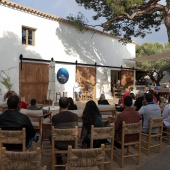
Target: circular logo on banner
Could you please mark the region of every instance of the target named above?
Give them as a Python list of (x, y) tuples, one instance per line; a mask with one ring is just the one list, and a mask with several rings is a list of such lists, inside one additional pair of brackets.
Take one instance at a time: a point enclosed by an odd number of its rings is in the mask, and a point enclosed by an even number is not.
[(68, 73), (67, 69), (63, 68), (60, 68), (57, 73), (57, 79), (59, 83), (64, 84), (68, 81), (69, 77), (69, 71)]

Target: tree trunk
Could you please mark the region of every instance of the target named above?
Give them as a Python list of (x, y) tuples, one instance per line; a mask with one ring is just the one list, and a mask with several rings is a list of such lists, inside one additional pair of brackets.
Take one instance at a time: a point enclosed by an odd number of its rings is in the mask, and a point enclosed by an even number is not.
[(152, 81), (152, 82), (156, 83), (157, 86), (160, 86), (160, 82), (163, 78), (163, 77), (166, 75), (161, 72), (157, 73), (157, 76), (156, 77), (152, 76), (155, 74), (150, 72), (149, 74), (148, 74), (150, 78)]
[(170, 6), (168, 1), (167, 6), (167, 8), (164, 14), (164, 22), (167, 30), (168, 38), (168, 42), (170, 42), (170, 10), (169, 6)]

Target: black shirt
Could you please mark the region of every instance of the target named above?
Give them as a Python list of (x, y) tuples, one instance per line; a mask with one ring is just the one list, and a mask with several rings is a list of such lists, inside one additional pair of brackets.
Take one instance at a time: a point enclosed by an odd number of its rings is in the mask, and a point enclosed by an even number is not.
[[(22, 130), (22, 128), (25, 128), (26, 130), (26, 147), (30, 139), (34, 137), (35, 135), (35, 130), (30, 120), (27, 115), (25, 115), (15, 110), (7, 110), (2, 114), (0, 116), (0, 128), (2, 128), (4, 130)], [(10, 145), (10, 149), (12, 146), (13, 145)], [(21, 144), (20, 147), (22, 147)], [(15, 144), (14, 147), (16, 146)]]
[(138, 97), (135, 102), (134, 105), (135, 107), (136, 105), (136, 111), (137, 111), (141, 108), (143, 104), (144, 96), (140, 96), (142, 97)]
[(98, 105), (110, 105), (108, 101), (106, 100), (98, 100)]
[(77, 110), (77, 105), (73, 104), (70, 104), (68, 108), (68, 110)]

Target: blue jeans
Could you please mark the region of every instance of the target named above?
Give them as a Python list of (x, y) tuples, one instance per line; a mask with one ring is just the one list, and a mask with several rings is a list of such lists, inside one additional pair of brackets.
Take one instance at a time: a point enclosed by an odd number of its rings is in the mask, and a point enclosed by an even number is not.
[[(34, 138), (31, 138), (28, 143), (26, 147), (26, 149), (30, 149), (32, 145), (32, 141), (33, 141), (37, 142), (39, 139), (39, 137), (38, 136), (34, 136)], [(38, 138), (37, 139), (37, 137), (38, 137)]]
[(79, 98), (79, 94), (80, 96), (79, 92), (75, 92), (76, 97), (76, 101), (77, 101), (81, 100)]
[(30, 149), (32, 145), (32, 139), (30, 139), (28, 145), (27, 143), (26, 149)]

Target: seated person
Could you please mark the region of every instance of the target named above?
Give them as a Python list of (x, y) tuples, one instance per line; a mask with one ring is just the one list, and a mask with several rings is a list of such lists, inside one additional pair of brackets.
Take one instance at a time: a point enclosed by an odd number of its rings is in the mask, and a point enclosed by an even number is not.
[[(78, 118), (77, 114), (73, 113), (69, 111), (68, 112), (69, 101), (67, 97), (61, 97), (59, 100), (60, 111), (52, 117), (52, 126), (55, 126), (53, 127), (61, 129), (65, 128), (63, 129), (69, 128), (73, 128), (78, 125)], [(60, 141), (62, 142), (57, 142), (55, 145), (56, 148), (59, 149), (66, 150), (68, 149), (68, 145), (70, 145), (74, 146), (74, 142), (70, 141), (72, 142), (64, 141), (66, 142)], [(61, 155), (57, 155), (57, 163), (62, 164), (62, 159)], [(50, 139), (51, 141), (51, 138)]]
[(121, 103), (124, 104), (124, 99), (126, 96), (130, 96), (130, 94), (128, 88), (126, 88), (125, 91), (125, 93), (123, 94)]
[[(0, 128), (2, 128), (4, 130), (20, 130), (23, 128), (27, 129), (26, 130), (26, 145), (27, 149), (31, 147), (32, 143), (32, 141), (35, 135), (35, 131), (33, 126), (30, 120), (27, 115), (25, 115), (19, 112), (18, 110), (20, 110), (19, 101), (19, 97), (15, 95), (9, 97), (7, 101), (8, 109), (1, 115), (0, 116)], [(8, 150), (16, 148), (16, 150), (22, 150), (22, 146), (20, 145), (13, 144), (9, 144), (4, 146), (7, 147)]]
[(135, 96), (136, 96), (136, 92), (135, 94), (133, 87), (130, 87), (129, 92), (129, 93), (133, 93), (134, 95)]
[(144, 92), (139, 90), (137, 96), (137, 98), (134, 104), (134, 107), (137, 112), (141, 107), (142, 107), (144, 98)]
[(125, 89), (125, 93), (122, 95), (120, 103), (121, 101), (121, 104), (119, 105), (115, 105), (116, 109), (118, 112), (122, 112), (123, 111), (125, 107), (124, 106), (124, 99), (126, 96), (130, 96), (129, 90), (128, 88)]
[[(124, 99), (124, 103), (125, 107), (124, 111), (123, 111), (117, 115), (117, 118), (115, 122), (115, 140), (114, 144), (117, 148), (121, 148), (121, 144), (120, 143), (122, 139), (121, 140), (122, 130), (122, 122), (125, 121), (125, 123), (136, 123), (140, 122), (140, 116), (139, 112), (135, 111), (131, 106), (132, 106), (132, 98), (130, 96), (126, 96)], [(138, 139), (138, 135), (129, 135), (125, 138), (125, 142), (132, 142)]]
[[(91, 129), (91, 125), (94, 125), (94, 127), (103, 127), (102, 117), (98, 108), (96, 104), (93, 100), (91, 100), (87, 102), (83, 112), (82, 120), (84, 128), (85, 128), (86, 132), (82, 141), (82, 145), (85, 146), (86, 144), (89, 148), (90, 146), (90, 137)], [(93, 147), (96, 148), (100, 147), (102, 143), (103, 144), (107, 143), (107, 140), (94, 140)]]
[(108, 101), (105, 99), (105, 95), (103, 94), (102, 93), (98, 101), (99, 106), (100, 105), (110, 105)]
[[(153, 101), (153, 97), (151, 93), (147, 93), (145, 94), (144, 103), (143, 101), (144, 105), (140, 108), (139, 113), (142, 117), (142, 132), (147, 133), (149, 132), (149, 124), (150, 118), (152, 115), (153, 119), (154, 117), (156, 118), (160, 118), (161, 116), (161, 110), (159, 106), (160, 105), (155, 104)], [(155, 129), (153, 129), (152, 133), (156, 133), (158, 131)]]
[(154, 91), (153, 90), (149, 90), (149, 93), (152, 94), (153, 98), (153, 101), (156, 105), (158, 102), (158, 101), (155, 95), (154, 96)]
[(3, 100), (5, 101), (0, 101), (0, 106), (8, 107), (7, 106), (7, 101), (10, 96), (12, 96), (12, 93), (8, 92), (6, 95), (5, 99), (6, 97), (6, 99)]
[(75, 102), (73, 100), (70, 96), (68, 99), (69, 103), (68, 110), (77, 110), (77, 105), (73, 103)]
[(155, 87), (154, 86), (154, 90), (161, 90), (161, 86), (156, 83), (154, 83)]
[(145, 86), (144, 90), (144, 94), (149, 92), (150, 88), (151, 87)]
[(21, 96), (19, 95), (18, 94), (19, 100), (20, 109), (21, 108), (26, 109), (26, 108), (29, 104), (30, 103), (26, 103), (26, 102), (21, 100)]
[(26, 109), (31, 110), (43, 110), (43, 114), (47, 114), (48, 111), (44, 109), (41, 108), (43, 107), (37, 107), (36, 102), (37, 102), (36, 99), (31, 99), (30, 103), (31, 104), (27, 106)]
[(115, 89), (120, 89), (121, 88), (121, 84), (120, 80), (117, 80), (115, 87)]
[(130, 97), (132, 98), (132, 104), (133, 106), (136, 100), (134, 93), (130, 93)]
[(165, 105), (162, 115), (164, 118), (164, 125), (166, 126), (170, 126), (170, 95), (168, 98), (168, 103), (169, 104)]
[(121, 96), (118, 101), (118, 104), (115, 104), (116, 111), (121, 112), (124, 110), (124, 105), (122, 105), (122, 100), (123, 100), (122, 96)]

